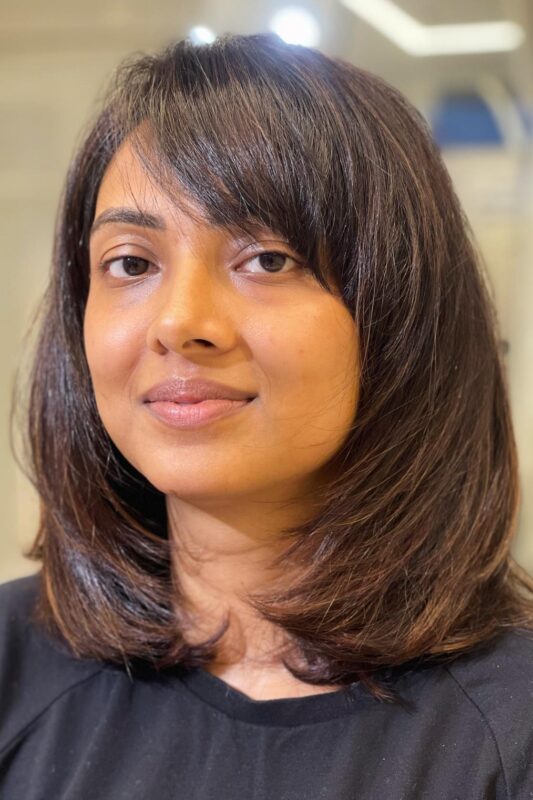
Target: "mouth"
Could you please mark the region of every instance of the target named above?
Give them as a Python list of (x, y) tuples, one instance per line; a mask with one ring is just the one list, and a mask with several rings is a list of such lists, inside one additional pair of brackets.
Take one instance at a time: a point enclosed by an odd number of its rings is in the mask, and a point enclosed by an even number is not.
[(244, 398), (243, 400), (236, 401), (229, 398), (205, 398), (200, 400), (194, 401), (181, 401), (177, 400), (157, 401), (144, 401), (149, 403), (160, 402), (165, 402), (170, 403), (181, 406), (188, 405), (198, 405), (203, 403), (212, 402), (240, 402), (238, 403), (246, 402), (250, 402), (256, 397), (252, 397), (248, 398)]
[(256, 397), (241, 400), (219, 399), (206, 399), (194, 402), (185, 403), (172, 401), (147, 401), (145, 404), (152, 415), (169, 426), (174, 428), (183, 429), (203, 427), (214, 421), (236, 415), (245, 408), (253, 403)]

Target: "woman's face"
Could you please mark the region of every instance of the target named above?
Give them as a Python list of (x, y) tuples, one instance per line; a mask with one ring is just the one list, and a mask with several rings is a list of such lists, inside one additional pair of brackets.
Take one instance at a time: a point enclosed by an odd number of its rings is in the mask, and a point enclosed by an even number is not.
[[(98, 192), (95, 218), (120, 208), (160, 217), (164, 227), (151, 227), (122, 221), (106, 222), (93, 231), (90, 244), (90, 288), (84, 321), (84, 343), (98, 410), (108, 434), (123, 455), (160, 491), (190, 500), (229, 501), (238, 497), (281, 499), (296, 497), (318, 485), (319, 471), (340, 448), (355, 417), (358, 394), (358, 342), (356, 324), (340, 298), (327, 292), (296, 260), (299, 255), (268, 229), (251, 241), (183, 214), (150, 180), (127, 140), (109, 165)], [(245, 391), (257, 397), (235, 412), (196, 428), (174, 428), (154, 415), (143, 398), (154, 384), (173, 378), (207, 378)], [(287, 257), (257, 257), (267, 251), (283, 252)], [(188, 208), (200, 210), (189, 201)]]

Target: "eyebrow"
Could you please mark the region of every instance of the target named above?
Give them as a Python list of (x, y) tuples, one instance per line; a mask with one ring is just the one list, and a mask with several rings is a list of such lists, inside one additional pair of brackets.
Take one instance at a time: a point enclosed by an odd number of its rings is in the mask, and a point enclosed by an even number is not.
[(107, 224), (120, 223), (160, 230), (166, 230), (166, 223), (162, 216), (133, 208), (123, 207), (106, 209), (95, 219), (91, 227), (89, 236), (92, 237), (96, 231)]

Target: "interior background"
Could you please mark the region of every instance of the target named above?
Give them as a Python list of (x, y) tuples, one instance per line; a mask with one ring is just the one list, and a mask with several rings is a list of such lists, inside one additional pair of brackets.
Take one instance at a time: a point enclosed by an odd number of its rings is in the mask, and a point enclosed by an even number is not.
[[(223, 4), (212, 0), (94, 0), (75, 4), (68, 0), (2, 0), (0, 11), (0, 215), (3, 286), (0, 297), (0, 503), (3, 510), (0, 537), (0, 582), (34, 572), (39, 566), (23, 558), (20, 550), (32, 540), (37, 527), (38, 507), (35, 492), (15, 463), (10, 446), (8, 420), (13, 377), (24, 352), (23, 338), (47, 281), (55, 216), (62, 183), (82, 129), (117, 62), (132, 51), (151, 51), (187, 35), (194, 25), (207, 25), (216, 33), (254, 33), (268, 30), (271, 17), (284, 4), (265, 0), (254, 5), (243, 0), (229, 0)], [(483, 254), (499, 312), (503, 337), (508, 343), (507, 361), (514, 420), (520, 455), (522, 502), (518, 532), (513, 545), (514, 556), (533, 574), (533, 36), (533, 1), (517, 0), (399, 0), (398, 6), (425, 25), (510, 20), (523, 26), (526, 40), (516, 49), (506, 52), (411, 56), (338, 0), (317, 0), (300, 4), (314, 14), (320, 29), (319, 48), (379, 74), (402, 91), (430, 121)]]

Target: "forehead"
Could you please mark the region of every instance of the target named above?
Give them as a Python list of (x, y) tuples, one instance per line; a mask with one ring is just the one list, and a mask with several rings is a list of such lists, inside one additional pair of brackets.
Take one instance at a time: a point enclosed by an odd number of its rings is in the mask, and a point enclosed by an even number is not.
[[(159, 187), (153, 175), (148, 172), (130, 140), (126, 139), (117, 150), (108, 165), (101, 180), (96, 199), (95, 217), (109, 208), (119, 206), (133, 206), (145, 210), (156, 211), (162, 216), (171, 218), (176, 221), (180, 212), (203, 222), (207, 222), (203, 209), (184, 193), (177, 180), (172, 182), (172, 199), (168, 192)], [(168, 186), (168, 173), (164, 181)]]
[[(257, 220), (240, 220), (236, 222), (214, 222), (207, 214), (205, 209), (196, 202), (186, 193), (176, 177), (166, 172), (162, 176), (165, 188), (158, 187), (157, 179), (147, 168), (130, 140), (126, 139), (118, 149), (110, 161), (101, 180), (97, 195), (93, 223), (101, 217), (118, 211), (122, 221), (128, 222), (128, 209), (141, 212), (140, 217), (151, 216), (161, 220), (161, 224), (166, 231), (188, 236), (194, 231), (202, 235), (208, 232), (215, 236), (244, 238), (275, 234), (281, 234)], [(130, 221), (139, 218), (138, 214), (130, 214)]]

